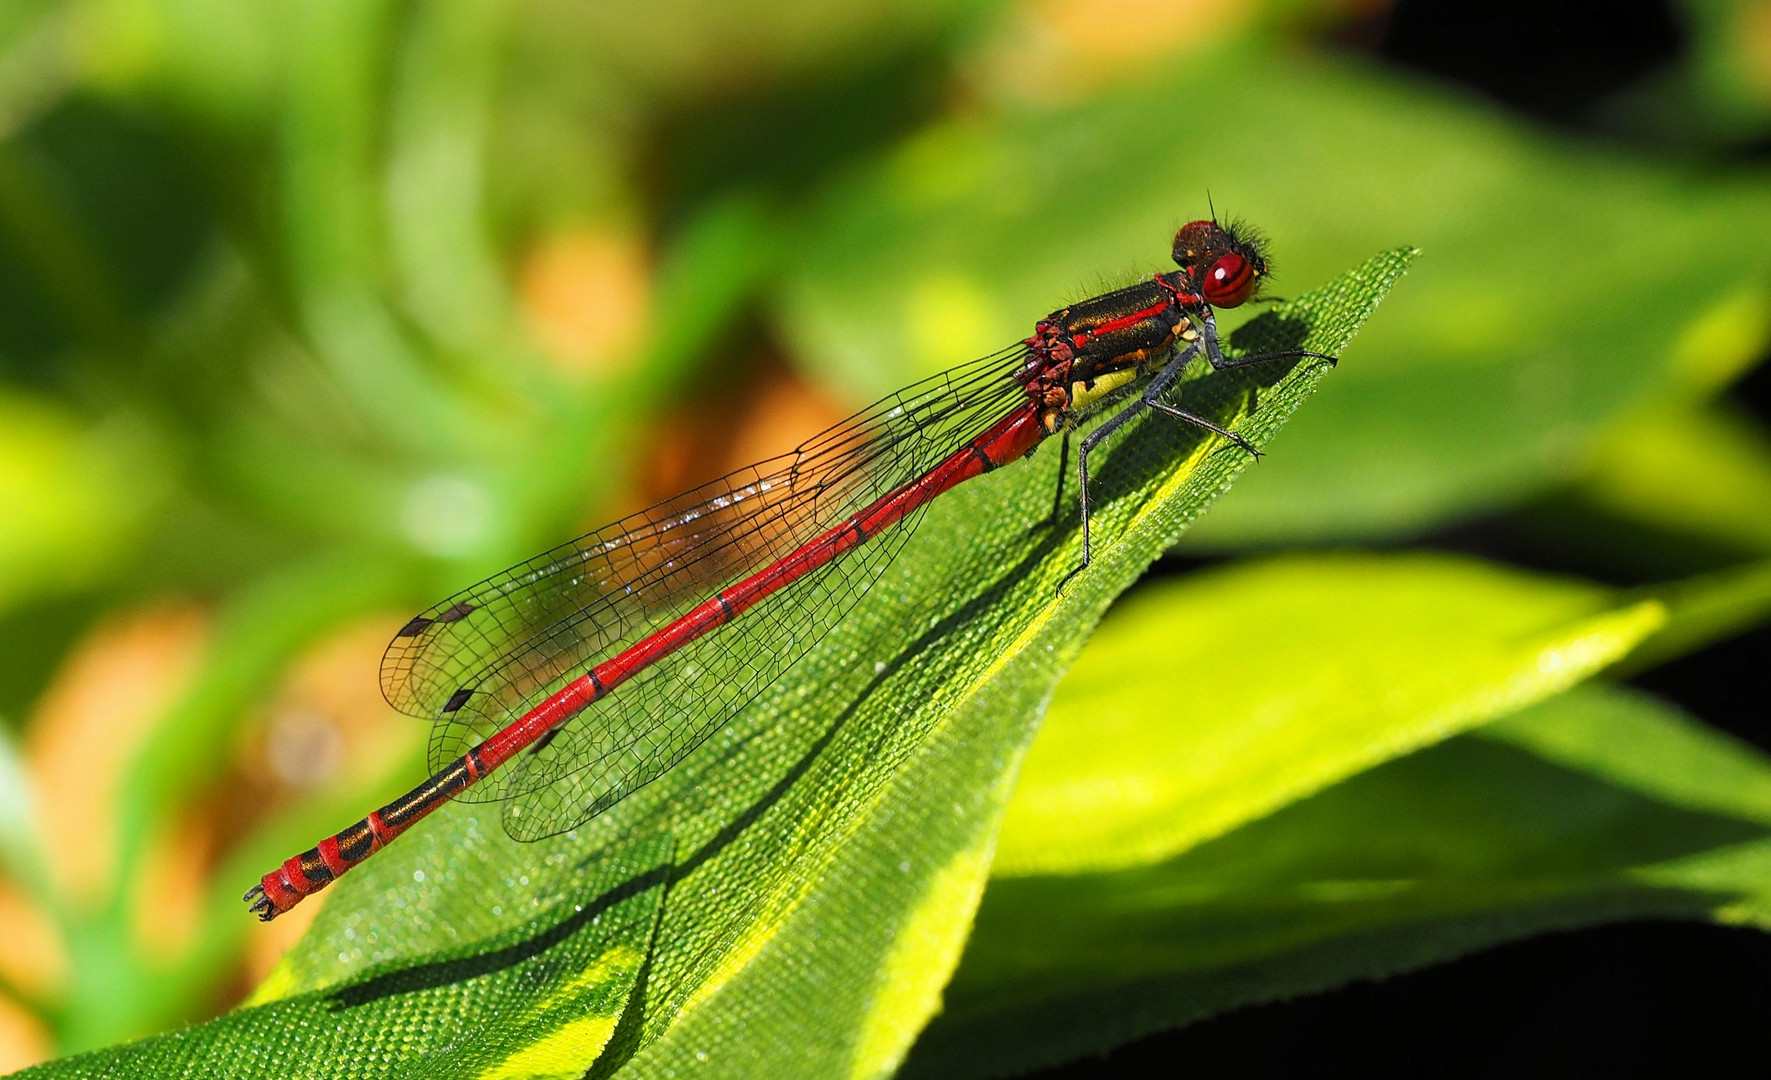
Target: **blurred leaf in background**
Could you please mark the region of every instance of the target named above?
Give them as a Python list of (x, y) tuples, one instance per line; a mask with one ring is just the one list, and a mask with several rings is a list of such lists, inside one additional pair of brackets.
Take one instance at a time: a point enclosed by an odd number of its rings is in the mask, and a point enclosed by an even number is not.
[[(0, 17), (0, 939), (0, 1067), (16, 1067), (217, 1016), (254, 991), (281, 1004), (399, 958), (450, 957), (511, 925), (467, 904), (445, 921), (390, 918), (360, 885), (283, 964), (320, 904), (264, 928), (248, 924), (236, 898), (259, 873), (417, 776), (423, 731), (378, 702), (378, 652), (411, 610), (571, 534), (792, 444), (883, 391), (1015, 340), (1057, 305), (1160, 268), (1171, 229), (1214, 206), (1271, 234), (1280, 296), (1314, 291), (1372, 252), (1417, 245), (1424, 254), (1320, 394), (1079, 656), (1015, 791), (1015, 755), (980, 757), (949, 794), (1008, 804), (1000, 840), (988, 812), (953, 810), (968, 873), (906, 872), (905, 905), (850, 944), (878, 982), (837, 1003), (850, 1072), (887, 1072), (945, 992), (948, 1009), (909, 1055), (913, 1072), (983, 1075), (1070, 1058), (1241, 1005), (1408, 969), (1531, 932), (1646, 913), (1763, 924), (1762, 705), (1741, 721), (1613, 684), (1676, 674), (1766, 621), (1771, 455), (1763, 358), (1771, 331), (1771, 181), (1764, 159), (1771, 18), (1761, 0), (1529, 5), (1403, 0), (836, 0), (812, 5), (674, 0), (641, 8), (535, 0), (228, 4), (213, 0), (12, 0)], [(678, 816), (674, 846), (625, 849), (628, 869), (671, 866), (671, 884), (634, 892), (618, 926), (571, 938), (586, 979), (549, 984), (559, 1006), (508, 1021), (537, 1042), (574, 1008), (627, 1072), (689, 1064), (709, 1030), (742, 1066), (751, 1019), (817, 1013), (819, 971), (784, 962), (774, 997), (724, 993), (699, 965), (738, 947), (716, 914), (736, 898), (680, 880), (700, 833), (743, 828), (708, 777), (688, 773), (624, 814)], [(439, 823), (379, 868), (420, 911), (419, 866), (474, 897), (497, 836), (452, 850)], [(1091, 617), (1029, 681), (1006, 685), (977, 723), (1027, 736)], [(765, 827), (842, 862), (825, 810), (789, 799)], [(859, 780), (834, 756), (819, 773), (833, 801), (913, 759), (928, 718)], [(781, 764), (808, 750), (760, 718), (727, 736)], [(1271, 549), (1352, 542), (1369, 554), (1266, 556)], [(1745, 687), (1753, 665), (1705, 668), (1710, 682)], [(897, 865), (859, 841), (842, 865)], [(605, 1031), (626, 997), (651, 1003)], [(542, 894), (503, 880), (511, 905)]]

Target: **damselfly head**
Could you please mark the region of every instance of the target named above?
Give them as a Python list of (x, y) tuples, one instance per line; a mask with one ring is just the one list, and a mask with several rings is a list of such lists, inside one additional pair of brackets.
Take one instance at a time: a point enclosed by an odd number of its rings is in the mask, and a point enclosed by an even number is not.
[(1251, 230), (1233, 223), (1221, 223), (1215, 220), (1200, 220), (1186, 224), (1176, 233), (1173, 254), (1176, 263), (1185, 271), (1194, 290), (1214, 307), (1236, 307), (1252, 298), (1268, 272), (1263, 240)]

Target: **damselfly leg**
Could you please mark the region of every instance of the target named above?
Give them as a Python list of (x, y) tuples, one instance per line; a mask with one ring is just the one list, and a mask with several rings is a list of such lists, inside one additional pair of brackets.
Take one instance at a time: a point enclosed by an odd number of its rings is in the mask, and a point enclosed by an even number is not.
[(1288, 358), (1313, 358), (1325, 361), (1332, 367), (1338, 365), (1338, 357), (1313, 351), (1300, 349), (1280, 350), (1234, 358), (1226, 358), (1222, 353), (1213, 312), (1208, 308), (1201, 314), (1203, 348), (1208, 361), (1216, 372)]
[[(1124, 424), (1146, 409), (1176, 418), (1224, 438), (1254, 458), (1263, 456), (1260, 450), (1242, 436), (1207, 419), (1160, 399), (1173, 386), (1194, 356), (1203, 351), (1214, 370), (1221, 371), (1285, 359), (1319, 358), (1334, 366), (1339, 358), (1306, 350), (1285, 350), (1234, 358), (1224, 358), (1218, 343), (1215, 322), (1208, 310), (1203, 319), (1202, 340), (1179, 352), (1150, 383), (1143, 392), (1083, 438), (1078, 455), (1079, 494), (1082, 542), (1080, 563), (1060, 580), (1057, 589), (1061, 593), (1071, 580), (1089, 566), (1092, 558), (1091, 515), (1088, 460), (1092, 450)], [(1063, 488), (1063, 475), (1060, 471), (1059, 498)]]

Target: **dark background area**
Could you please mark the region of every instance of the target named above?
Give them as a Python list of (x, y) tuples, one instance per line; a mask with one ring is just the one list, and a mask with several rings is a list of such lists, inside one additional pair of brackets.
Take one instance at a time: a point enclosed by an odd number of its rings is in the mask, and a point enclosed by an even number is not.
[(1681, 923), (1634, 923), (1552, 935), (1509, 945), (1382, 983), (1356, 984), (1328, 994), (1233, 1012), (1186, 1029), (1125, 1046), (1108, 1057), (1038, 1074), (1051, 1079), (1130, 1075), (1544, 1077), (1763, 1076), (1767, 1042), (1764, 1019), (1771, 1004), (1771, 946), (1760, 932)]
[[(1640, 921), (1538, 937), (1385, 981), (1238, 1011), (1119, 1048), (1107, 1057), (1041, 1072), (1044, 1079), (1152, 1075), (1304, 1076), (1601, 1077), (1689, 1075), (1765, 1075), (1771, 1066), (1771, 938), (1756, 930), (1658, 921)], [(1540, 122), (1605, 140), (1632, 142), (1645, 135), (1612, 129), (1595, 109), (1614, 93), (1671, 62), (1689, 45), (1670, 6), (1646, 0), (1406, 0), (1342, 37), (1347, 48), (1368, 50), (1399, 65), (1478, 90)], [(1771, 659), (1771, 630), (1760, 628), (1632, 678), (1631, 684), (1677, 703), (1712, 724), (1771, 753), (1771, 712), (1765, 670)], [(1429, 539), (1429, 545), (1628, 584), (1640, 583), (1626, 568), (1578, 560), (1505, 518), (1460, 527)], [(1771, 422), (1771, 368), (1762, 363), (1730, 392), (1735, 401)], [(1759, 159), (1767, 147), (1731, 151)]]

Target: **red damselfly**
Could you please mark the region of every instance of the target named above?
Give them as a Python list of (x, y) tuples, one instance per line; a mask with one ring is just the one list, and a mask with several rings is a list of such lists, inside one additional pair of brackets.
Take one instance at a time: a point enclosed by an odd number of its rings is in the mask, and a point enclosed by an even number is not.
[(268, 873), (244, 897), (254, 913), (268, 921), (340, 877), (448, 800), (502, 801), (504, 825), (513, 838), (532, 841), (577, 827), (668, 770), (783, 673), (847, 613), (890, 563), (932, 500), (965, 480), (1025, 457), (1050, 435), (1063, 434), (1057, 498), (1061, 506), (1072, 430), (1104, 416), (1080, 441), (1081, 571), (1090, 561), (1088, 457), (1104, 438), (1147, 409), (1202, 427), (1256, 454), (1244, 438), (1163, 398), (1201, 353), (1215, 370), (1288, 357), (1328, 357), (1300, 350), (1226, 359), (1220, 348), (1213, 311), (1250, 301), (1268, 273), (1261, 242), (1245, 230), (1213, 220), (1188, 223), (1176, 233), (1172, 256), (1180, 269), (1071, 305), (1044, 318), (1026, 341), (906, 388), (782, 455), (719, 479), (536, 557), (448, 598), (405, 624), (388, 649), (380, 669), (384, 694), (395, 708), (434, 722), (428, 751), (434, 774), (420, 786)]

